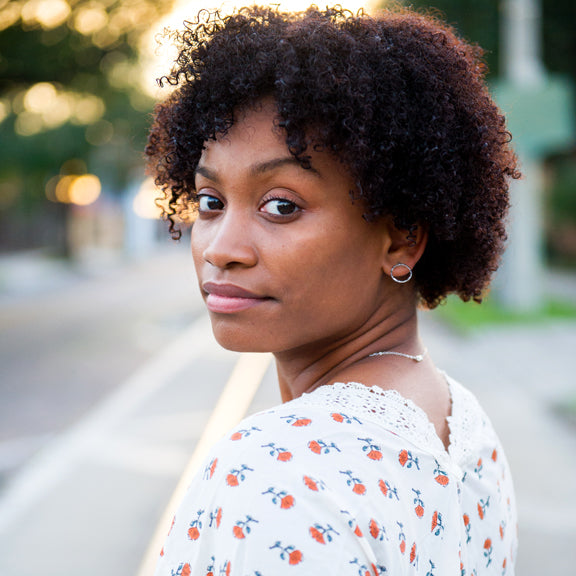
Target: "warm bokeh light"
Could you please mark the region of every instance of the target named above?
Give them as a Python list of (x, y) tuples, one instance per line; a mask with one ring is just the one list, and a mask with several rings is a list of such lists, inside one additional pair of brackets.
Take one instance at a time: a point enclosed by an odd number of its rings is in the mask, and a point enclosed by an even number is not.
[(42, 118), (40, 115), (24, 111), (19, 114), (18, 115), (15, 122), (15, 129), (16, 133), (22, 136), (32, 136), (39, 133), (43, 130), (43, 125)]
[(45, 29), (50, 29), (59, 26), (65, 22), (71, 11), (69, 4), (64, 0), (40, 0), (35, 3), (35, 17), (39, 24)]
[(124, 54), (118, 51), (113, 51), (106, 55), (101, 62), (101, 68), (105, 73), (111, 85), (119, 89), (126, 88), (132, 86), (138, 82), (138, 72), (133, 65)]
[(45, 109), (49, 109), (55, 105), (58, 95), (55, 87), (53, 84), (46, 82), (42, 82), (36, 84), (29, 88), (24, 97), (24, 106), (29, 112), (42, 113)]
[(46, 130), (57, 128), (68, 122), (80, 125), (89, 125), (101, 119), (106, 110), (105, 105), (102, 99), (90, 93), (67, 92), (59, 89), (53, 84), (48, 82), (40, 82), (30, 87), (21, 97), (15, 99), (15, 107), (18, 114), (15, 126), (16, 132), (23, 136), (31, 136)]
[(92, 174), (85, 174), (79, 175), (61, 175), (51, 178), (46, 185), (45, 193), (48, 199), (52, 201), (64, 203), (69, 203), (81, 206), (86, 206), (95, 202), (99, 197), (101, 193), (101, 183), (98, 177)]
[[(64, 0), (29, 0), (25, 3), (19, 3), (22, 5), (21, 12), (21, 17), (24, 24), (31, 27), (38, 25), (45, 29), (52, 29), (64, 23), (68, 17), (71, 11), (70, 5)], [(12, 4), (18, 4), (16, 1)]]
[(91, 94), (78, 94), (73, 98), (72, 119), (73, 123), (84, 125), (92, 124), (100, 119), (105, 114), (105, 104), (101, 99)]
[(15, 2), (9, 2), (0, 12), (0, 31), (8, 28), (14, 24), (18, 21), (21, 15), (21, 8), (19, 4)]
[(101, 183), (98, 177), (92, 174), (86, 174), (77, 177), (71, 182), (68, 193), (70, 202), (77, 205), (84, 206), (92, 204), (97, 200), (101, 193)]
[(156, 204), (156, 200), (160, 195), (160, 191), (155, 185), (152, 178), (145, 179), (133, 201), (133, 207), (134, 211), (139, 217), (147, 219), (156, 219), (160, 218), (162, 211)]
[(77, 176), (68, 175), (67, 176), (57, 177), (58, 179), (55, 188), (55, 197), (57, 201), (64, 203), (69, 203), (69, 192), (70, 186), (73, 181)]
[(74, 28), (83, 35), (88, 35), (96, 33), (105, 27), (108, 23), (108, 16), (106, 11), (102, 5), (96, 4), (98, 5), (89, 5), (79, 9), (74, 18)]

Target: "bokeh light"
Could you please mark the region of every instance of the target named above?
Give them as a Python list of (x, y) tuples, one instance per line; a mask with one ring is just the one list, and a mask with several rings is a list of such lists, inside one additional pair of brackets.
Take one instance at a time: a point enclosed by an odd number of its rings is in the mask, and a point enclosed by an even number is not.
[(103, 101), (99, 98), (91, 94), (78, 94), (73, 97), (72, 118), (72, 122), (77, 124), (86, 125), (92, 124), (100, 119), (104, 114), (106, 109)]
[(156, 204), (156, 200), (160, 195), (159, 189), (155, 185), (152, 178), (145, 179), (140, 188), (133, 201), (133, 211), (140, 217), (146, 219), (156, 219), (160, 218), (162, 211)]
[(71, 183), (68, 192), (70, 204), (71, 203), (82, 206), (86, 206), (95, 202), (99, 197), (101, 193), (101, 184), (100, 180), (96, 175), (90, 174), (86, 174), (76, 177)]
[(70, 5), (64, 0), (30, 0), (22, 6), (21, 15), (23, 23), (31, 27), (39, 25), (44, 29), (51, 29), (61, 25), (66, 21), (71, 11)]
[(75, 14), (73, 26), (79, 32), (84, 35), (90, 35), (100, 31), (102, 29), (108, 24), (108, 16), (106, 11), (102, 5), (90, 5), (80, 8)]
[(21, 15), (21, 9), (20, 5), (16, 2), (9, 2), (2, 10), (0, 13), (0, 31), (8, 28), (16, 23), (19, 19)]
[(102, 99), (92, 94), (66, 91), (49, 82), (41, 82), (34, 85), (14, 99), (14, 108), (17, 115), (15, 127), (17, 134), (24, 136), (31, 136), (46, 130), (57, 128), (68, 122), (79, 125), (90, 125), (100, 120), (105, 113), (106, 108)]
[(100, 196), (102, 188), (100, 180), (96, 175), (90, 174), (66, 174), (56, 176), (50, 179), (45, 188), (46, 196), (50, 201), (81, 206), (87, 206), (94, 203)]
[(42, 113), (46, 109), (48, 109), (54, 106), (58, 97), (57, 91), (53, 84), (46, 82), (42, 82), (34, 85), (26, 92), (24, 99), (24, 107), (30, 112)]
[(67, 175), (58, 178), (57, 183), (55, 189), (55, 196), (57, 201), (64, 203), (69, 203), (69, 190), (72, 183), (77, 176)]

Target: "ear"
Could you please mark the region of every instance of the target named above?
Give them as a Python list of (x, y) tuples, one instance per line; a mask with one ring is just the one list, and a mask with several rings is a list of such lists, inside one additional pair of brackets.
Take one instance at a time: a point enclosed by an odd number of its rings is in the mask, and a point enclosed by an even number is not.
[[(428, 232), (426, 227), (420, 224), (412, 226), (410, 229), (400, 229), (395, 226), (392, 218), (387, 218), (385, 223), (386, 231), (386, 240), (382, 257), (382, 267), (386, 275), (390, 276), (392, 267), (398, 264), (403, 264), (413, 269), (421, 257), (427, 244), (428, 236)], [(401, 268), (396, 270), (396, 275), (404, 276), (407, 271)]]

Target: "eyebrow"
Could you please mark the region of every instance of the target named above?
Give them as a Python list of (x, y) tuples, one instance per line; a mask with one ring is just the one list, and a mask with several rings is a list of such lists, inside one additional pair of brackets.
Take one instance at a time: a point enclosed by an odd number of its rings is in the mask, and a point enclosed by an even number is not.
[[(249, 169), (251, 175), (256, 176), (261, 175), (287, 165), (294, 165), (318, 177), (322, 176), (317, 170), (311, 166), (304, 168), (296, 158), (291, 156), (279, 157), (252, 165)], [(205, 166), (197, 166), (195, 173), (215, 182), (219, 183), (218, 173)]]
[(320, 177), (320, 173), (308, 163), (308, 167), (304, 168), (300, 162), (294, 156), (288, 156), (272, 159), (252, 166), (250, 170), (251, 174), (255, 175), (259, 175), (269, 171), (271, 171), (286, 165), (294, 165), (315, 175)]

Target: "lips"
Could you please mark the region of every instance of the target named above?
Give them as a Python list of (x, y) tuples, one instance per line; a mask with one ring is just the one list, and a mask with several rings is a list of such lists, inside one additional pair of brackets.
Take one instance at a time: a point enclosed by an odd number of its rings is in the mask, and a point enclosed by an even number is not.
[(271, 299), (270, 298), (260, 296), (243, 288), (230, 284), (220, 284), (211, 282), (207, 282), (202, 285), (203, 291), (207, 294), (206, 299), (206, 304), (209, 310), (214, 313), (218, 313), (229, 314), (243, 311), (251, 308)]

